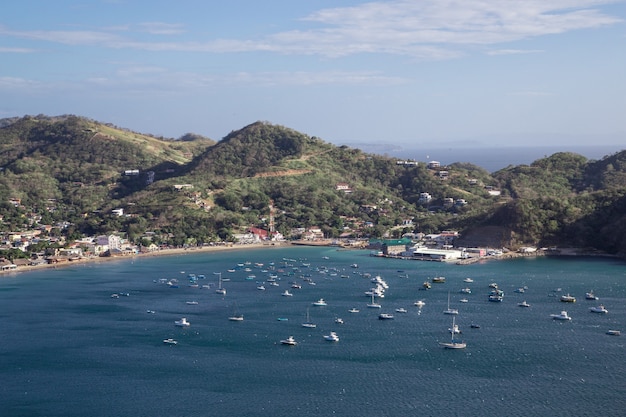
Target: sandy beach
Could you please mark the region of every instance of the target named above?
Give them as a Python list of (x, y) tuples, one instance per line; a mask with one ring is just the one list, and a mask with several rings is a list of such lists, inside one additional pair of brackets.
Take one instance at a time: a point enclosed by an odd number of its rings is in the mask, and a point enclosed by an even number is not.
[(210, 252), (215, 252), (231, 250), (249, 250), (263, 248), (282, 247), (289, 246), (290, 242), (269, 242), (267, 243), (239, 244), (225, 245), (205, 246), (182, 248), (161, 249), (154, 251), (127, 255), (107, 257), (86, 257), (70, 260), (60, 263), (46, 263), (37, 265), (19, 266), (14, 269), (4, 270), (0, 271), (0, 275), (7, 275), (34, 271), (67, 267), (79, 264), (92, 263), (98, 263), (131, 260), (145, 257), (182, 255), (195, 253)]

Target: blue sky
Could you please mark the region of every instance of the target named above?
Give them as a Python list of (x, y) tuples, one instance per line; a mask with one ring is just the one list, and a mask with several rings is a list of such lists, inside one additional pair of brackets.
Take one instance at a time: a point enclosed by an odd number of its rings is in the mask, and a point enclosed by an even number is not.
[(334, 143), (366, 148), (370, 145), (448, 147), (572, 145), (614, 145), (621, 150), (626, 140), (626, 2), (605, 0), (441, 0), (382, 1), (330, 0), (184, 0), (174, 1), (90, 0), (18, 1), (4, 3), (0, 19), (0, 116), (77, 114), (136, 131), (175, 138), (192, 131), (218, 140), (230, 132), (260, 119), (282, 125)]

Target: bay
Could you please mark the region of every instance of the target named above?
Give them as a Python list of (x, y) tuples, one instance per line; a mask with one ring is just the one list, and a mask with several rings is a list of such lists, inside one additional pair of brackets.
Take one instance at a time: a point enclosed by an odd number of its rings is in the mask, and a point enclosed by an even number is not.
[[(626, 402), (626, 353), (623, 336), (607, 336), (607, 329), (626, 329), (626, 265), (620, 260), (591, 258), (526, 258), (464, 265), (374, 258), (366, 251), (349, 251), (332, 248), (289, 247), (241, 251), (211, 252), (86, 264), (0, 277), (0, 318), (3, 340), (0, 344), (0, 367), (4, 381), (0, 386), (0, 415), (15, 416), (300, 416), (511, 415), (622, 415)], [(456, 319), (468, 348), (448, 351), (438, 344), (450, 339), (451, 316), (443, 314), (449, 296), (459, 314)], [(389, 284), (380, 310), (367, 308), (370, 278), (379, 275)], [(506, 292), (503, 303), (489, 302), (487, 295), (492, 281)], [(445, 275), (446, 282), (421, 291), (423, 281)], [(550, 319), (550, 315), (566, 310), (573, 319), (567, 323)], [(588, 309), (602, 302), (609, 314), (593, 314)], [(217, 272), (222, 275), (226, 296), (217, 294)], [(317, 328), (303, 329), (307, 308)], [(341, 341), (328, 343), (322, 336), (336, 330)], [(561, 303), (558, 296), (569, 293), (577, 298), (576, 303)], [(292, 334), (299, 345), (283, 346), (279, 342)], [(227, 320), (236, 310), (246, 317), (241, 323)], [(185, 316), (192, 325), (182, 329), (173, 323)], [(584, 295), (592, 289), (601, 299), (587, 302)], [(393, 313), (395, 320), (377, 320), (380, 312)], [(188, 274), (203, 275), (194, 288)], [(265, 279), (276, 273), (278, 286), (270, 285)], [(321, 297), (327, 301), (325, 308), (311, 305)], [(162, 343), (166, 337), (178, 340), (177, 346)], [(426, 305), (419, 310), (413, 303), (423, 299)], [(292, 281), (302, 285), (302, 289), (291, 289)], [(459, 293), (466, 286), (471, 288), (472, 294)], [(531, 308), (516, 306), (525, 299)], [(165, 284), (177, 279), (177, 289)], [(342, 317), (345, 324), (335, 324), (335, 317)], [(280, 295), (288, 288), (292, 297)], [(408, 313), (394, 312), (403, 306)], [(266, 290), (257, 290), (263, 280)], [(462, 281), (471, 276), (473, 284)]]

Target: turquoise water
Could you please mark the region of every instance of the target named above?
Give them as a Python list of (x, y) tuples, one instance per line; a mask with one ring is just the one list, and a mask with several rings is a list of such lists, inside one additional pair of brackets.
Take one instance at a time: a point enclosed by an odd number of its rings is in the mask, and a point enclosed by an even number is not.
[[(373, 258), (367, 252), (297, 247), (194, 254), (107, 262), (0, 277), (0, 318), (3, 340), (0, 344), (0, 416), (296, 416), (519, 415), (622, 415), (626, 404), (626, 264), (614, 260), (557, 258), (520, 259), (463, 266)], [(451, 317), (443, 314), (449, 293), (467, 349), (445, 351), (438, 343), (449, 339)], [(372, 285), (365, 274), (380, 275), (390, 284), (380, 310), (365, 308), (370, 299), (363, 294)], [(490, 282), (497, 282), (506, 293), (503, 303), (487, 302)], [(258, 282), (267, 278), (272, 264), (280, 278), (278, 288), (265, 283), (266, 291), (257, 290)], [(433, 284), (431, 291), (418, 290), (424, 281), (435, 276), (446, 276), (446, 284)], [(565, 309), (573, 318), (571, 322), (554, 321), (549, 316)], [(579, 298), (573, 305), (558, 302), (558, 294), (569, 293)], [(227, 295), (216, 294), (217, 274), (221, 271)], [(321, 337), (333, 329), (341, 336), (338, 343), (327, 342)], [(606, 315), (589, 313), (589, 308), (602, 302), (609, 311)], [(301, 328), (308, 308), (317, 329)], [(187, 275), (204, 274), (197, 289), (190, 286)], [(299, 345), (292, 347), (280, 345), (279, 341), (293, 334)], [(237, 310), (246, 316), (242, 323), (226, 319)], [(158, 280), (179, 279), (179, 288), (171, 288)], [(395, 320), (377, 320), (379, 312), (394, 313)], [(192, 324), (186, 329), (173, 324), (183, 316)], [(596, 302), (583, 299), (589, 289), (601, 298)], [(315, 308), (310, 304), (323, 297), (329, 305)], [(622, 329), (623, 336), (606, 336), (608, 329)], [(172, 337), (179, 342), (177, 346), (163, 345), (163, 339)], [(412, 304), (420, 298), (427, 304), (420, 310)], [(289, 288), (292, 280), (302, 284), (302, 290)], [(516, 306), (522, 299), (531, 304), (530, 309)], [(251, 273), (236, 265), (248, 262)], [(407, 308), (407, 314), (395, 313), (397, 307)], [(287, 287), (294, 297), (280, 296)], [(513, 291), (519, 287), (528, 287), (522, 295)], [(458, 293), (468, 285), (473, 294)], [(474, 284), (463, 283), (464, 277), (474, 278)], [(343, 317), (344, 325), (335, 324), (334, 318)], [(352, 306), (360, 309), (360, 313), (348, 313)]]

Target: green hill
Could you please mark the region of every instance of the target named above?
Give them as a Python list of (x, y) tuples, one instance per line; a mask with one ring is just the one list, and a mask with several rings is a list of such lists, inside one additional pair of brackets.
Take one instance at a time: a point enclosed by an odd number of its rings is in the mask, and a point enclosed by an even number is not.
[[(502, 246), (563, 244), (595, 248), (613, 253), (626, 253), (625, 233), (626, 157), (625, 151), (594, 162), (573, 153), (558, 153), (525, 166), (509, 167), (492, 174), (464, 160), (446, 167), (429, 167), (423, 163), (411, 163), (332, 144), (282, 126), (259, 121), (231, 133), (218, 142), (190, 133), (176, 140), (141, 134), (76, 116), (8, 118), (0, 122), (0, 206), (3, 232), (23, 230), (38, 224), (66, 224), (59, 233), (74, 236), (120, 231), (136, 241), (150, 231), (154, 240), (180, 244), (229, 239), (232, 234), (252, 226), (268, 228), (271, 205), (277, 230), (288, 237), (295, 228), (318, 227), (329, 237), (350, 233), (355, 236), (399, 237), (406, 232), (432, 232), (454, 228), (477, 243), (482, 239)], [(125, 216), (111, 215), (113, 208), (123, 208)]]

